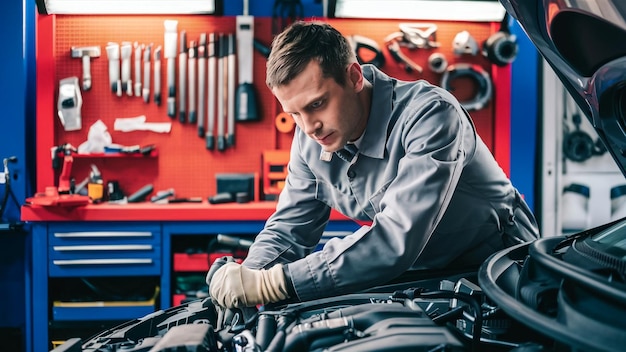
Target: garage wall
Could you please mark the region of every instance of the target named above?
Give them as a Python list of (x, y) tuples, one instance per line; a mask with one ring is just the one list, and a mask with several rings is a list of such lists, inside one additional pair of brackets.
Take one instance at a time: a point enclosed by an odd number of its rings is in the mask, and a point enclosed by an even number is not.
[(0, 87), (0, 172), (4, 172), (3, 159), (16, 156), (17, 161), (8, 163), (11, 176), (10, 183), (13, 196), (6, 190), (4, 182), (0, 184), (0, 200), (9, 195), (6, 206), (2, 206), (2, 218), (0, 222), (0, 296), (0, 341), (2, 341), (2, 351), (23, 351), (26, 310), (26, 268), (28, 261), (26, 247), (29, 239), (24, 232), (12, 230), (13, 226), (20, 218), (19, 204), (33, 188), (34, 182), (31, 176), (34, 165), (34, 118), (35, 114), (34, 87), (35, 78), (34, 65), (34, 21), (35, 1), (24, 0), (4, 2), (0, 23), (0, 30), (2, 34), (2, 54), (0, 58), (0, 76), (2, 80)]

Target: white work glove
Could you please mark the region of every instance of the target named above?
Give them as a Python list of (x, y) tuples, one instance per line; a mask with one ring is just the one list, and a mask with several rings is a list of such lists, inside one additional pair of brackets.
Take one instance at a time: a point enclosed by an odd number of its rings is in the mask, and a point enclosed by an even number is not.
[(225, 308), (235, 308), (252, 307), (261, 304), (280, 301), (289, 298), (287, 292), (286, 281), (281, 264), (278, 264), (267, 270), (263, 269), (259, 270), (251, 269), (236, 263), (231, 262), (226, 264), (216, 271), (208, 284), (210, 296), (221, 306)]

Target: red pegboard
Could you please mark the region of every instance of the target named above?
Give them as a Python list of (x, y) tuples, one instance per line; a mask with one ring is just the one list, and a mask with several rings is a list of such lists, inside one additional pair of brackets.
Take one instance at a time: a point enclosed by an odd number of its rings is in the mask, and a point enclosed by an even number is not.
[[(215, 173), (258, 172), (262, 169), (262, 151), (289, 148), (291, 133), (277, 132), (274, 120), (280, 108), (272, 94), (265, 86), (265, 58), (258, 52), (254, 52), (254, 76), (257, 102), (261, 119), (255, 122), (237, 122), (236, 127), (236, 145), (224, 151), (206, 150), (204, 138), (198, 137), (197, 126), (180, 122), (167, 116), (166, 61), (163, 57), (161, 73), (163, 102), (159, 107), (152, 102), (146, 105), (140, 97), (118, 97), (110, 91), (106, 43), (127, 41), (164, 46), (164, 21), (169, 18), (178, 20), (178, 31), (186, 30), (188, 40), (197, 40), (201, 33), (235, 33), (235, 17), (199, 16), (128, 16), (52, 15), (38, 17), (38, 103), (43, 105), (37, 107), (38, 155), (37, 191), (42, 191), (45, 187), (56, 183), (56, 177), (51, 168), (49, 147), (69, 142), (76, 147), (86, 140), (90, 125), (101, 119), (107, 126), (114, 143), (129, 145), (155, 144), (158, 149), (158, 158), (80, 158), (75, 161), (72, 173), (78, 182), (88, 175), (92, 162), (101, 170), (105, 181), (118, 179), (124, 192), (128, 194), (151, 182), (156, 190), (174, 188), (178, 197), (211, 196), (216, 192)], [(465, 62), (480, 65), (493, 75), (492, 65), (482, 56), (456, 58), (452, 53), (452, 39), (460, 30), (468, 30), (479, 44), (495, 31), (493, 24), (464, 22), (434, 22), (438, 27), (436, 38), (442, 46), (432, 49), (401, 50), (425, 69), (423, 74), (409, 74), (393, 61), (383, 43), (387, 35), (398, 30), (400, 22), (419, 23), (424, 21), (344, 19), (327, 19), (346, 36), (356, 34), (368, 37), (379, 43), (386, 57), (386, 65), (381, 69), (391, 75), (404, 80), (424, 79), (438, 84), (442, 76), (427, 70), (427, 58), (433, 52), (442, 52), (450, 64)], [(82, 130), (65, 132), (56, 114), (56, 103), (59, 79), (71, 76), (81, 77), (81, 60), (70, 56), (71, 46), (101, 46), (101, 57), (91, 59), (92, 89), (83, 93)], [(172, 122), (172, 131), (166, 134), (143, 131), (125, 132), (113, 131), (114, 120), (119, 117), (133, 117), (145, 114), (149, 122)], [(481, 136), (491, 150), (495, 150), (496, 112), (493, 99), (485, 108), (471, 113)], [(268, 45), (272, 39), (270, 18), (255, 18), (255, 38)], [(461, 78), (455, 84), (459, 86), (453, 93), (462, 99), (472, 93), (472, 85)]]
[[(90, 125), (101, 119), (107, 126), (114, 143), (125, 145), (138, 145), (155, 144), (160, 152), (157, 158), (136, 159), (114, 158), (90, 158), (76, 159), (72, 173), (78, 181), (88, 174), (92, 162), (102, 171), (105, 180), (118, 180), (126, 193), (131, 193), (148, 183), (152, 183), (155, 190), (174, 188), (177, 196), (187, 197), (196, 196), (206, 197), (215, 193), (215, 183), (214, 174), (228, 172), (257, 173), (261, 168), (261, 151), (276, 148), (276, 134), (274, 126), (275, 104), (270, 91), (265, 88), (264, 77), (265, 58), (255, 51), (255, 66), (254, 75), (260, 118), (258, 122), (236, 123), (235, 146), (224, 151), (207, 150), (205, 139), (198, 136), (198, 126), (179, 122), (178, 117), (170, 118), (167, 114), (166, 59), (162, 57), (161, 70), (162, 105), (158, 106), (152, 101), (147, 105), (140, 97), (117, 96), (110, 91), (108, 72), (108, 61), (105, 48), (108, 42), (120, 43), (125, 41), (164, 46), (164, 20), (173, 19), (178, 21), (177, 32), (186, 31), (188, 40), (197, 40), (201, 33), (235, 33), (235, 17), (189, 16), (166, 17), (162, 16), (56, 16), (54, 26), (54, 46), (55, 84), (62, 78), (81, 75), (81, 60), (70, 57), (70, 47), (75, 46), (101, 46), (101, 57), (91, 59), (92, 89), (82, 93), (83, 100), (82, 115), (83, 128), (79, 131), (65, 132), (59, 120), (54, 118), (53, 128), (55, 135), (54, 140), (56, 144), (68, 143), (77, 146), (86, 140)], [(136, 117), (144, 114), (149, 122), (172, 122), (171, 133), (161, 134), (147, 131), (121, 132), (113, 130), (114, 120), (119, 117)], [(255, 22), (255, 35), (259, 40), (269, 43), (271, 39), (270, 22), (260, 20)], [(57, 115), (55, 107), (59, 88), (54, 86), (55, 95), (49, 117), (39, 117), (45, 120)]]

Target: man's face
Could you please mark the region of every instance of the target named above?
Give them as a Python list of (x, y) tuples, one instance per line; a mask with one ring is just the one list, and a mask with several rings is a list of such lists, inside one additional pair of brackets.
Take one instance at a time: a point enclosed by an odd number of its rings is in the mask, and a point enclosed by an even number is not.
[(282, 106), (283, 110), (291, 115), (299, 128), (311, 138), (321, 145), (323, 150), (330, 152), (338, 151), (349, 141), (356, 140), (364, 130), (367, 120), (367, 112), (361, 103), (357, 94), (363, 87), (363, 78), (358, 64), (351, 64), (346, 70), (347, 79), (345, 86), (341, 86), (332, 78), (323, 77), (321, 69), (317, 61), (312, 60), (301, 74), (287, 84), (273, 88), (272, 91)]

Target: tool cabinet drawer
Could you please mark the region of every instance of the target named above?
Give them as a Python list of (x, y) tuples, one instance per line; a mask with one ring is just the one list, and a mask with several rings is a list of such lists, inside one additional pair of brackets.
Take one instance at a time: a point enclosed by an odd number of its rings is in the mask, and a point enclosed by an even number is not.
[(160, 228), (156, 226), (133, 226), (123, 227), (111, 225), (113, 226), (92, 226), (83, 228), (75, 226), (69, 227), (52, 227), (49, 232), (48, 244), (49, 276), (113, 276), (148, 275), (160, 275), (161, 269), (161, 241)]

